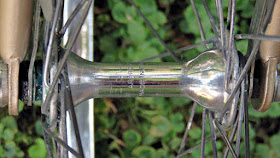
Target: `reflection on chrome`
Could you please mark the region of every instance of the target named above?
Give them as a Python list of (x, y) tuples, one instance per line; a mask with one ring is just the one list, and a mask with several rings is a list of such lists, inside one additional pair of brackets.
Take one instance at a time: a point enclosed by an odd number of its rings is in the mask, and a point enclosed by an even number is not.
[[(225, 62), (221, 54), (218, 50), (211, 50), (203, 53), (194, 59), (186, 63), (102, 63), (90, 62), (73, 53), (70, 56), (67, 61), (67, 66), (69, 78), (74, 104), (76, 105), (90, 98), (114, 98), (137, 97), (184, 97), (189, 98), (212, 111), (219, 112), (223, 107), (228, 97), (228, 94), (225, 90)], [(0, 95), (0, 103), (6, 105), (7, 97)], [(0, 76), (4, 82), (5, 77), (0, 72)], [(1, 92), (5, 88), (2, 81)], [(5, 67), (1, 66), (1, 70)]]
[(183, 71), (182, 80), (183, 89), (185, 96), (197, 102), (203, 106), (213, 111), (220, 111), (227, 99), (228, 95), (224, 88), (225, 80), (225, 62), (222, 56), (222, 54), (217, 51), (209, 51), (201, 54), (194, 59), (186, 63)]
[(210, 110), (218, 112), (223, 106), (226, 101), (228, 95), (224, 89), (225, 79), (225, 62), (221, 54), (218, 50), (212, 50), (203, 53), (194, 59), (184, 64), (182, 63), (94, 63), (83, 59), (73, 54), (70, 57), (67, 64), (69, 77), (74, 103), (77, 104), (91, 98), (100, 98), (111, 97), (115, 98), (132, 97), (187, 97), (197, 102)]

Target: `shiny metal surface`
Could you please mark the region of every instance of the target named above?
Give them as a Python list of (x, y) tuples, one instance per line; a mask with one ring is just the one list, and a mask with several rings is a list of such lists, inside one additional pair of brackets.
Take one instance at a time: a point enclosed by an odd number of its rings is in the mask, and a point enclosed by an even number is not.
[(8, 68), (7, 64), (3, 63), (1, 59), (0, 61), (0, 108), (5, 107), (8, 103)]
[(222, 108), (227, 99), (228, 95), (224, 88), (225, 78), (225, 67), (224, 60), (221, 53), (213, 50), (213, 51), (204, 52), (196, 58), (184, 64), (180, 63), (108, 63), (93, 63), (85, 60), (73, 54), (69, 58), (67, 64), (69, 77), (73, 98), (74, 104), (80, 103), (90, 98), (103, 98), (112, 97), (116, 98), (133, 97), (187, 97), (197, 102), (212, 111), (219, 112)]
[(72, 54), (69, 58), (67, 64), (69, 77), (74, 103), (74, 104), (78, 104), (90, 98), (106, 98), (111, 97), (115, 98), (134, 97), (183, 97), (182, 88), (180, 81), (182, 74), (182, 64), (178, 63), (105, 63), (92, 63)]
[(228, 93), (225, 90), (225, 62), (223, 58), (221, 53), (217, 51), (211, 51), (207, 52), (204, 52), (194, 59), (185, 64), (183, 71), (182, 81), (183, 91), (185, 96), (197, 102), (210, 110), (218, 112), (220, 110), (221, 110), (227, 100)]
[(277, 64), (277, 69), (275, 73), (276, 77), (275, 87), (274, 91), (273, 102), (280, 102), (280, 74), (279, 76), (280, 72), (280, 64)]
[[(84, 155), (87, 158), (94, 158), (95, 149), (94, 142), (94, 99), (90, 99), (86, 101), (75, 107), (75, 111), (77, 118), (78, 125), (83, 147)], [(80, 34), (71, 50), (81, 57), (88, 60), (93, 61), (94, 49), (93, 42), (94, 44), (93, 35), (94, 28), (93, 11), (93, 4), (81, 29)], [(65, 0), (64, 3), (64, 23), (66, 23), (67, 19), (81, 1), (79, 0)], [(77, 145), (76, 143), (74, 131), (71, 121), (69, 117), (67, 117), (67, 128), (68, 142), (70, 146), (77, 149)], [(68, 39), (67, 37), (73, 35), (78, 22), (82, 14), (79, 12), (73, 20), (66, 33), (64, 38), (65, 45)], [(76, 157), (69, 153), (69, 158)], [(94, 4), (94, 0), (93, 3)]]

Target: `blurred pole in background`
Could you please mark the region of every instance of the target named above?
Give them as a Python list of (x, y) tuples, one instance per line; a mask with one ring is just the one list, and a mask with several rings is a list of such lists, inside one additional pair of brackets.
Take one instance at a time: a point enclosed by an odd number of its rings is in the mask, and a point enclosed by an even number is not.
[[(81, 135), (82, 144), (84, 152), (86, 158), (94, 158), (94, 148), (95, 150), (94, 143), (94, 99), (89, 99), (91, 100), (86, 101), (75, 107), (76, 114), (80, 133)], [(74, 46), (73, 47), (72, 51), (79, 55), (81, 57), (88, 60), (93, 61), (94, 49), (94, 42), (93, 38), (94, 34), (94, 29), (93, 25), (94, 23), (93, 8), (94, 0), (93, 3), (83, 26), (82, 26), (80, 34)], [(69, 115), (67, 113), (67, 136), (68, 144), (72, 147), (77, 149), (75, 136), (73, 128)], [(66, 0), (64, 3), (64, 24), (67, 19), (75, 8), (76, 6), (81, 0)], [(65, 45), (68, 39), (74, 32), (76, 25), (80, 19), (82, 11), (82, 8), (70, 26), (65, 35), (63, 40)], [(68, 153), (70, 158), (75, 157), (70, 152)]]

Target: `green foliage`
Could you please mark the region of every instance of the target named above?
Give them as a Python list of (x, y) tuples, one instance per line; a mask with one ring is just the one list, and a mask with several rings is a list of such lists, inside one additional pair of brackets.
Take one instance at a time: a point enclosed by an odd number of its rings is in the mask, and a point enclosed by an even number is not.
[[(181, 141), (191, 110), (192, 101), (185, 98), (131, 98), (129, 99), (108, 99), (105, 101), (101, 99), (95, 99), (95, 115), (96, 131), (95, 135), (96, 145), (96, 154), (100, 157), (110, 157), (114, 158), (123, 157), (161, 157), (168, 158), (175, 157)], [(96, 22), (97, 28), (95, 34), (96, 46), (97, 53), (95, 56), (101, 57), (96, 61), (109, 62), (131, 62), (140, 60), (157, 55), (166, 51), (157, 39), (148, 28), (135, 9), (126, 2), (115, 0), (107, 0), (108, 5), (103, 6), (107, 12), (96, 15)], [(170, 48), (173, 49), (201, 41), (200, 32), (195, 18), (194, 13), (189, 1), (181, 2), (187, 5), (180, 8), (178, 4), (182, 5), (177, 0), (133, 0), (136, 4)], [(270, 110), (264, 113), (256, 112), (249, 104), (250, 126), (250, 148), (252, 157), (280, 157), (279, 147), (280, 137), (279, 132), (271, 131), (266, 131), (271, 128), (277, 129), (280, 115), (280, 105), (278, 103), (271, 106)], [(235, 29), (233, 33), (248, 33), (250, 20), (253, 14), (254, 0), (237, 0), (236, 9)], [(201, 136), (201, 115), (203, 108), (198, 106), (196, 112), (195, 119), (189, 132), (187, 148), (193, 146), (200, 142)], [(203, 6), (202, 1), (195, 1), (206, 37), (211, 38), (215, 36), (212, 30), (208, 16)], [(205, 50), (205, 46), (203, 46), (190, 50), (181, 55), (182, 60), (187, 61), (192, 59)], [(238, 40), (235, 45), (241, 53), (246, 54), (248, 41), (244, 40)], [(226, 146), (220, 138), (217, 142), (218, 157), (222, 157)], [(215, 0), (206, 0), (215, 19), (217, 18)], [(212, 157), (212, 144), (207, 142), (205, 150), (206, 157)], [(200, 148), (198, 148), (186, 157), (200, 157)], [(228, 0), (223, 1), (224, 20), (226, 21)], [(157, 62), (166, 61), (173, 62), (172, 57), (165, 57), (161, 59), (156, 59), (151, 62)], [(242, 140), (240, 151), (241, 157), (245, 157), (245, 144)], [(209, 125), (207, 125), (206, 133), (207, 137), (210, 136)], [(263, 120), (274, 120), (270, 126)], [(120, 140), (108, 136), (104, 130)], [(117, 110), (116, 114), (111, 108), (112, 104)], [(241, 139), (244, 140), (244, 131)], [(228, 157), (233, 157), (230, 153)], [(263, 128), (265, 125), (268, 129)]]
[[(95, 99), (95, 144), (97, 157), (122, 158), (130, 157), (135, 158), (155, 157), (160, 158), (171, 158), (176, 156), (188, 120), (191, 112), (192, 101), (185, 98), (139, 98), (133, 99)], [(116, 0), (107, 0), (100, 6), (95, 7), (95, 10), (101, 9), (95, 13), (95, 54), (97, 61), (108, 62), (129, 62), (141, 60), (150, 57), (155, 56), (166, 51), (159, 41), (148, 28), (144, 21), (133, 7), (124, 1)], [(201, 41), (200, 32), (195, 18), (194, 13), (189, 1), (163, 0), (133, 0), (137, 5), (163, 40), (167, 42), (168, 47), (173, 50), (177, 48)], [(47, 151), (42, 136), (42, 129), (40, 120), (25, 123), (19, 123), (21, 119), (10, 116), (6, 116), (0, 118), (0, 157), (47, 157)], [(271, 106), (270, 110), (264, 113), (254, 111), (251, 105), (249, 106), (250, 124), (250, 148), (252, 157), (280, 157), (280, 152), (279, 148), (280, 136), (279, 128), (280, 106), (278, 103)], [(253, 13), (253, 0), (237, 0), (236, 11), (237, 9), (235, 33), (247, 33), (249, 29), (249, 23)], [(202, 107), (198, 106), (196, 112), (195, 119), (189, 132), (188, 139), (187, 148), (195, 145), (200, 142), (201, 136), (201, 119)], [(202, 1), (195, 1), (206, 37), (210, 38), (214, 36), (207, 14), (204, 9)], [(197, 48), (190, 50), (180, 56), (184, 62), (192, 59), (206, 49), (202, 46)], [(236, 42), (237, 49), (244, 54), (247, 50), (247, 40), (241, 40)], [(218, 157), (222, 157), (225, 145), (220, 138), (217, 142)], [(214, 0), (206, 0), (214, 17), (217, 18)], [(212, 157), (212, 144), (207, 142), (205, 150), (206, 157)], [(198, 148), (186, 157), (200, 157), (200, 148)], [(227, 17), (227, 9), (228, 0), (223, 0), (223, 5), (224, 17)], [(152, 62), (173, 61), (172, 57), (164, 57), (166, 58), (152, 60)], [(245, 156), (245, 145), (243, 140), (240, 150), (241, 157)], [(23, 102), (19, 101), (19, 110), (22, 114), (23, 106)], [(209, 137), (209, 125), (207, 125), (206, 136)], [(35, 106), (40, 106), (41, 102), (36, 102)], [(264, 120), (270, 120), (269, 124)], [(244, 140), (244, 132), (241, 139)], [(113, 107), (118, 110), (114, 112)], [(232, 157), (230, 153), (228, 157)]]
[(32, 158), (42, 158), (46, 157), (47, 152), (44, 140), (42, 138), (38, 138), (34, 140), (35, 143), (31, 146), (29, 147), (28, 151), (28, 155)]
[[(29, 157), (44, 158), (47, 156), (46, 149), (44, 141), (41, 137), (42, 136), (41, 125), (39, 119), (36, 123), (36, 124), (29, 120), (29, 122), (24, 122), (28, 120), (22, 119), (21, 116), (25, 114), (24, 113), (23, 109), (24, 103), (21, 101), (19, 101), (19, 117), (9, 116), (4, 113), (1, 113), (0, 116), (0, 157), (14, 158)], [(23, 129), (28, 129), (29, 132), (24, 131)], [(33, 133), (32, 130), (36, 131), (37, 134)], [(27, 117), (32, 119), (32, 116)], [(37, 129), (34, 129), (34, 123), (35, 124), (35, 128)]]
[(171, 129), (171, 125), (168, 119), (163, 116), (155, 116), (153, 117), (152, 117), (151, 121), (152, 125), (150, 129), (150, 134), (155, 137), (160, 137), (158, 138), (164, 137), (168, 134)]
[(127, 146), (127, 148), (131, 148), (132, 149), (140, 144), (141, 140), (141, 135), (137, 132), (134, 130), (128, 129), (130, 130), (126, 130), (123, 134), (123, 139), (125, 143)]

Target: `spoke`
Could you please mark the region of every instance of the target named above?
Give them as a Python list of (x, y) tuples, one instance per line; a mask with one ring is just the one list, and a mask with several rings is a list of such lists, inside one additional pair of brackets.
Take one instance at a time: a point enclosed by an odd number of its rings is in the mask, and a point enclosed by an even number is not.
[[(205, 41), (206, 37), (205, 39), (205, 34), (200, 20), (196, 6), (194, 2), (194, 0), (190, 0), (191, 2), (191, 4), (195, 14), (196, 20), (198, 24), (202, 40), (203, 41)], [(206, 45), (206, 49), (209, 49), (209, 47), (206, 43), (205, 47)]]
[[(61, 85), (60, 94), (60, 118), (59, 131), (61, 139), (65, 142), (67, 142), (67, 136), (66, 119), (66, 110), (65, 93), (65, 86)], [(66, 149), (64, 148), (62, 148), (60, 149), (61, 157), (65, 157), (66, 158), (68, 157), (68, 153)]]
[[(238, 121), (236, 121), (233, 128), (232, 132), (229, 139), (230, 143), (232, 143), (235, 137), (238, 125)], [(224, 158), (227, 158), (229, 150), (229, 147), (227, 147), (225, 153), (224, 154)], [(238, 155), (237, 153), (236, 155)]]
[[(78, 126), (77, 119), (74, 107), (71, 91), (70, 86), (68, 75), (64, 71), (62, 72), (63, 78), (62, 82), (63, 81), (61, 85), (66, 87), (65, 92), (66, 101), (69, 108), (70, 117), (72, 121), (75, 133), (76, 139), (77, 144), (79, 152), (80, 153), (82, 157), (84, 157), (83, 148), (82, 146), (80, 134)], [(66, 85), (63, 85), (64, 84)]]
[[(256, 4), (255, 12), (252, 18), (252, 23), (251, 21), (249, 33), (254, 34), (264, 34), (264, 33), (269, 22), (273, 11), (274, 7), (275, 0), (270, 0), (268, 4), (266, 2), (268, 1), (261, 2), (263, 1), (257, 1)], [(256, 41), (254, 40), (248, 42), (248, 48), (245, 56), (249, 56), (253, 47), (256, 43)], [(264, 14), (266, 16), (263, 18)], [(254, 71), (250, 72), (253, 73), (253, 72)], [(254, 84), (249, 84), (252, 85)], [(267, 6), (269, 7), (266, 7)]]
[(81, 1), (80, 1), (74, 10), (69, 17), (65, 24), (61, 29), (59, 32), (59, 35), (64, 35), (67, 29), (75, 17), (79, 12), (87, 0), (83, 0)]
[(217, 10), (219, 19), (220, 36), (222, 51), (225, 58), (226, 58), (225, 49), (226, 49), (225, 46), (225, 29), (223, 15), (222, 1), (220, 0), (216, 0), (216, 3), (218, 4), (216, 4), (218, 11)]
[(270, 0), (269, 2), (271, 3), (267, 4), (270, 6), (267, 8), (267, 14), (264, 20), (264, 26), (262, 28), (261, 33), (264, 33), (271, 19), (272, 14), (274, 9), (275, 0)]
[[(191, 148), (187, 150), (176, 156), (176, 158), (180, 158), (192, 152), (196, 149), (200, 147), (201, 147), (201, 143), (198, 143), (198, 144)], [(206, 143), (210, 141), (211, 141), (211, 137), (210, 137), (206, 139), (205, 138), (205, 143)]]
[[(45, 139), (46, 150), (47, 148), (48, 156), (51, 158), (53, 158), (52, 149), (51, 143), (50, 142), (50, 138), (48, 134), (47, 134), (45, 130), (42, 130), (44, 141)], [(42, 123), (43, 125), (43, 120)]]
[(217, 158), (217, 154), (216, 139), (216, 135), (214, 126), (213, 121), (213, 117), (211, 113), (212, 112), (208, 112), (209, 118), (210, 130), (212, 143), (213, 155), (214, 158)]
[(207, 109), (205, 108), (203, 108), (202, 121), (202, 132), (201, 147), (201, 152), (200, 157), (203, 158), (204, 158), (205, 144), (206, 127), (207, 112)]
[[(255, 59), (257, 53), (261, 42), (260, 40), (256, 40), (254, 43), (254, 45), (250, 55), (241, 73), (240, 77), (239, 77), (236, 85), (230, 95), (226, 103), (221, 112), (222, 113), (217, 114), (218, 118), (219, 117), (223, 116), (231, 104), (231, 102), (233, 99), (241, 84), (244, 78), (252, 64)], [(270, 10), (269, 10), (265, 18), (264, 22), (265, 26), (264, 25), (261, 32), (264, 32), (270, 19), (273, 9), (272, 9)], [(275, 0), (272, 0), (270, 4), (270, 8), (272, 8), (275, 2)], [(246, 112), (246, 109), (245, 110)]]
[(266, 40), (271, 41), (280, 42), (280, 36), (273, 36), (258, 34), (239, 34), (235, 35), (235, 38), (238, 39), (246, 39), (261, 40)]
[(231, 20), (232, 6), (232, 0), (229, 0), (228, 10), (227, 21), (227, 25), (229, 25)]
[(244, 106), (245, 98), (244, 100), (245, 96), (245, 81), (243, 81), (241, 87), (241, 91), (240, 106), (239, 112), (238, 123), (239, 121), (238, 125), (238, 129), (236, 139), (236, 154), (239, 155), (239, 151), (241, 138), (242, 130), (242, 126), (244, 115)]
[(186, 144), (187, 140), (188, 133), (191, 127), (191, 125), (193, 120), (194, 114), (195, 116), (195, 112), (197, 105), (197, 104), (198, 103), (194, 102), (192, 107), (192, 111), (188, 122), (187, 125), (187, 127), (186, 127), (184, 135), (181, 143), (180, 146), (178, 153), (179, 154), (182, 152)]
[(62, 70), (63, 69), (67, 59), (71, 52), (71, 50), (78, 36), (85, 19), (89, 10), (90, 6), (92, 2), (92, 0), (89, 0), (86, 5), (85, 10), (82, 16), (81, 15), (81, 20), (79, 22), (77, 26), (77, 28), (73, 36), (70, 40), (65, 53), (62, 59), (59, 63), (58, 68), (52, 83), (47, 94), (45, 101), (43, 104), (42, 108), (42, 112), (43, 114), (47, 114), (47, 111), (49, 107), (49, 103), (51, 99), (52, 94), (54, 90), (54, 89), (59, 77)]
[(62, 0), (58, 0), (56, 6), (55, 14), (54, 16), (54, 20), (53, 22), (51, 31), (49, 41), (47, 48), (46, 59), (44, 68), (43, 73), (43, 82), (46, 87), (49, 88), (48, 81), (48, 69), (51, 56), (51, 52), (52, 50), (55, 33), (55, 29), (58, 21), (60, 11), (62, 7)]
[(228, 87), (229, 83), (230, 74), (233, 62), (231, 62), (231, 58), (232, 58), (234, 51), (235, 53), (234, 46), (234, 32), (235, 20), (235, 16), (236, 0), (230, 0), (229, 2), (230, 4), (228, 5), (232, 7), (228, 10), (231, 10), (230, 21), (230, 26), (229, 41), (228, 45), (229, 49), (229, 51), (227, 55), (227, 66), (225, 76), (226, 74), (226, 90), (228, 90), (229, 86)]
[[(175, 157), (176, 158), (180, 158), (192, 152), (196, 149), (200, 147), (201, 147), (201, 143), (199, 143), (197, 144), (191, 148), (184, 151), (180, 154)], [(211, 137), (207, 137), (209, 138), (205, 139), (205, 143), (209, 143), (207, 142), (211, 141)], [(218, 136), (220, 136), (220, 133), (215, 134)]]
[(244, 112), (245, 116), (244, 114), (245, 126), (245, 148), (246, 156), (244, 157), (249, 158), (250, 158), (250, 149), (249, 134), (249, 121), (248, 108), (248, 104), (247, 100), (248, 98), (246, 94), (246, 93), (245, 91), (244, 102)]
[(160, 36), (153, 27), (143, 14), (140, 10), (135, 4), (132, 0), (128, 0), (130, 4), (134, 7), (140, 16), (142, 17), (146, 24), (153, 33), (158, 39), (168, 52), (174, 59), (177, 62), (181, 61), (176, 57), (176, 56), (174, 52), (170, 49)]
[[(217, 42), (217, 38), (211, 38), (209, 39), (208, 39), (204, 41), (191, 45), (183, 47), (180, 48), (174, 51), (175, 54), (178, 54), (191, 49), (201, 46), (205, 45), (205, 44)], [(143, 60), (137, 61), (140, 62), (144, 62), (152, 60), (159, 58), (162, 58), (170, 55), (170, 53), (166, 52), (160, 54), (159, 55), (147, 58)]]
[(224, 140), (226, 144), (230, 150), (234, 158), (237, 158), (237, 156), (232, 146), (230, 141), (227, 136), (225, 132), (222, 128), (220, 124), (215, 119), (215, 124), (217, 127), (217, 128), (222, 136), (222, 137)]
[(219, 35), (217, 27), (215, 23), (215, 21), (211, 12), (205, 0), (202, 0), (204, 7), (210, 20), (210, 22), (213, 32), (215, 33), (216, 37), (219, 37)]
[(228, 98), (228, 99), (223, 108), (221, 112), (217, 114), (217, 117), (222, 117), (227, 110), (231, 104), (232, 101), (235, 96), (236, 93), (240, 87), (241, 84), (245, 77), (245, 76), (247, 73), (252, 63), (255, 59), (257, 53), (260, 45), (260, 41), (257, 41), (256, 44), (253, 49), (252, 52), (249, 57), (242, 71), (240, 76), (239, 77), (236, 85)]
[(43, 122), (42, 126), (43, 130), (44, 131), (49, 135), (57, 142), (64, 147), (74, 155), (77, 157), (82, 157), (79, 153), (70, 147), (62, 140), (46, 127), (46, 126)]
[(41, 8), (40, 7), (40, 3), (38, 0), (36, 3), (36, 4), (35, 22), (34, 22), (35, 24), (33, 45), (32, 55), (31, 56), (29, 68), (28, 73), (28, 106), (31, 106), (32, 104), (32, 85), (33, 81), (34, 63), (36, 58), (36, 54), (38, 49), (39, 33), (40, 17)]

